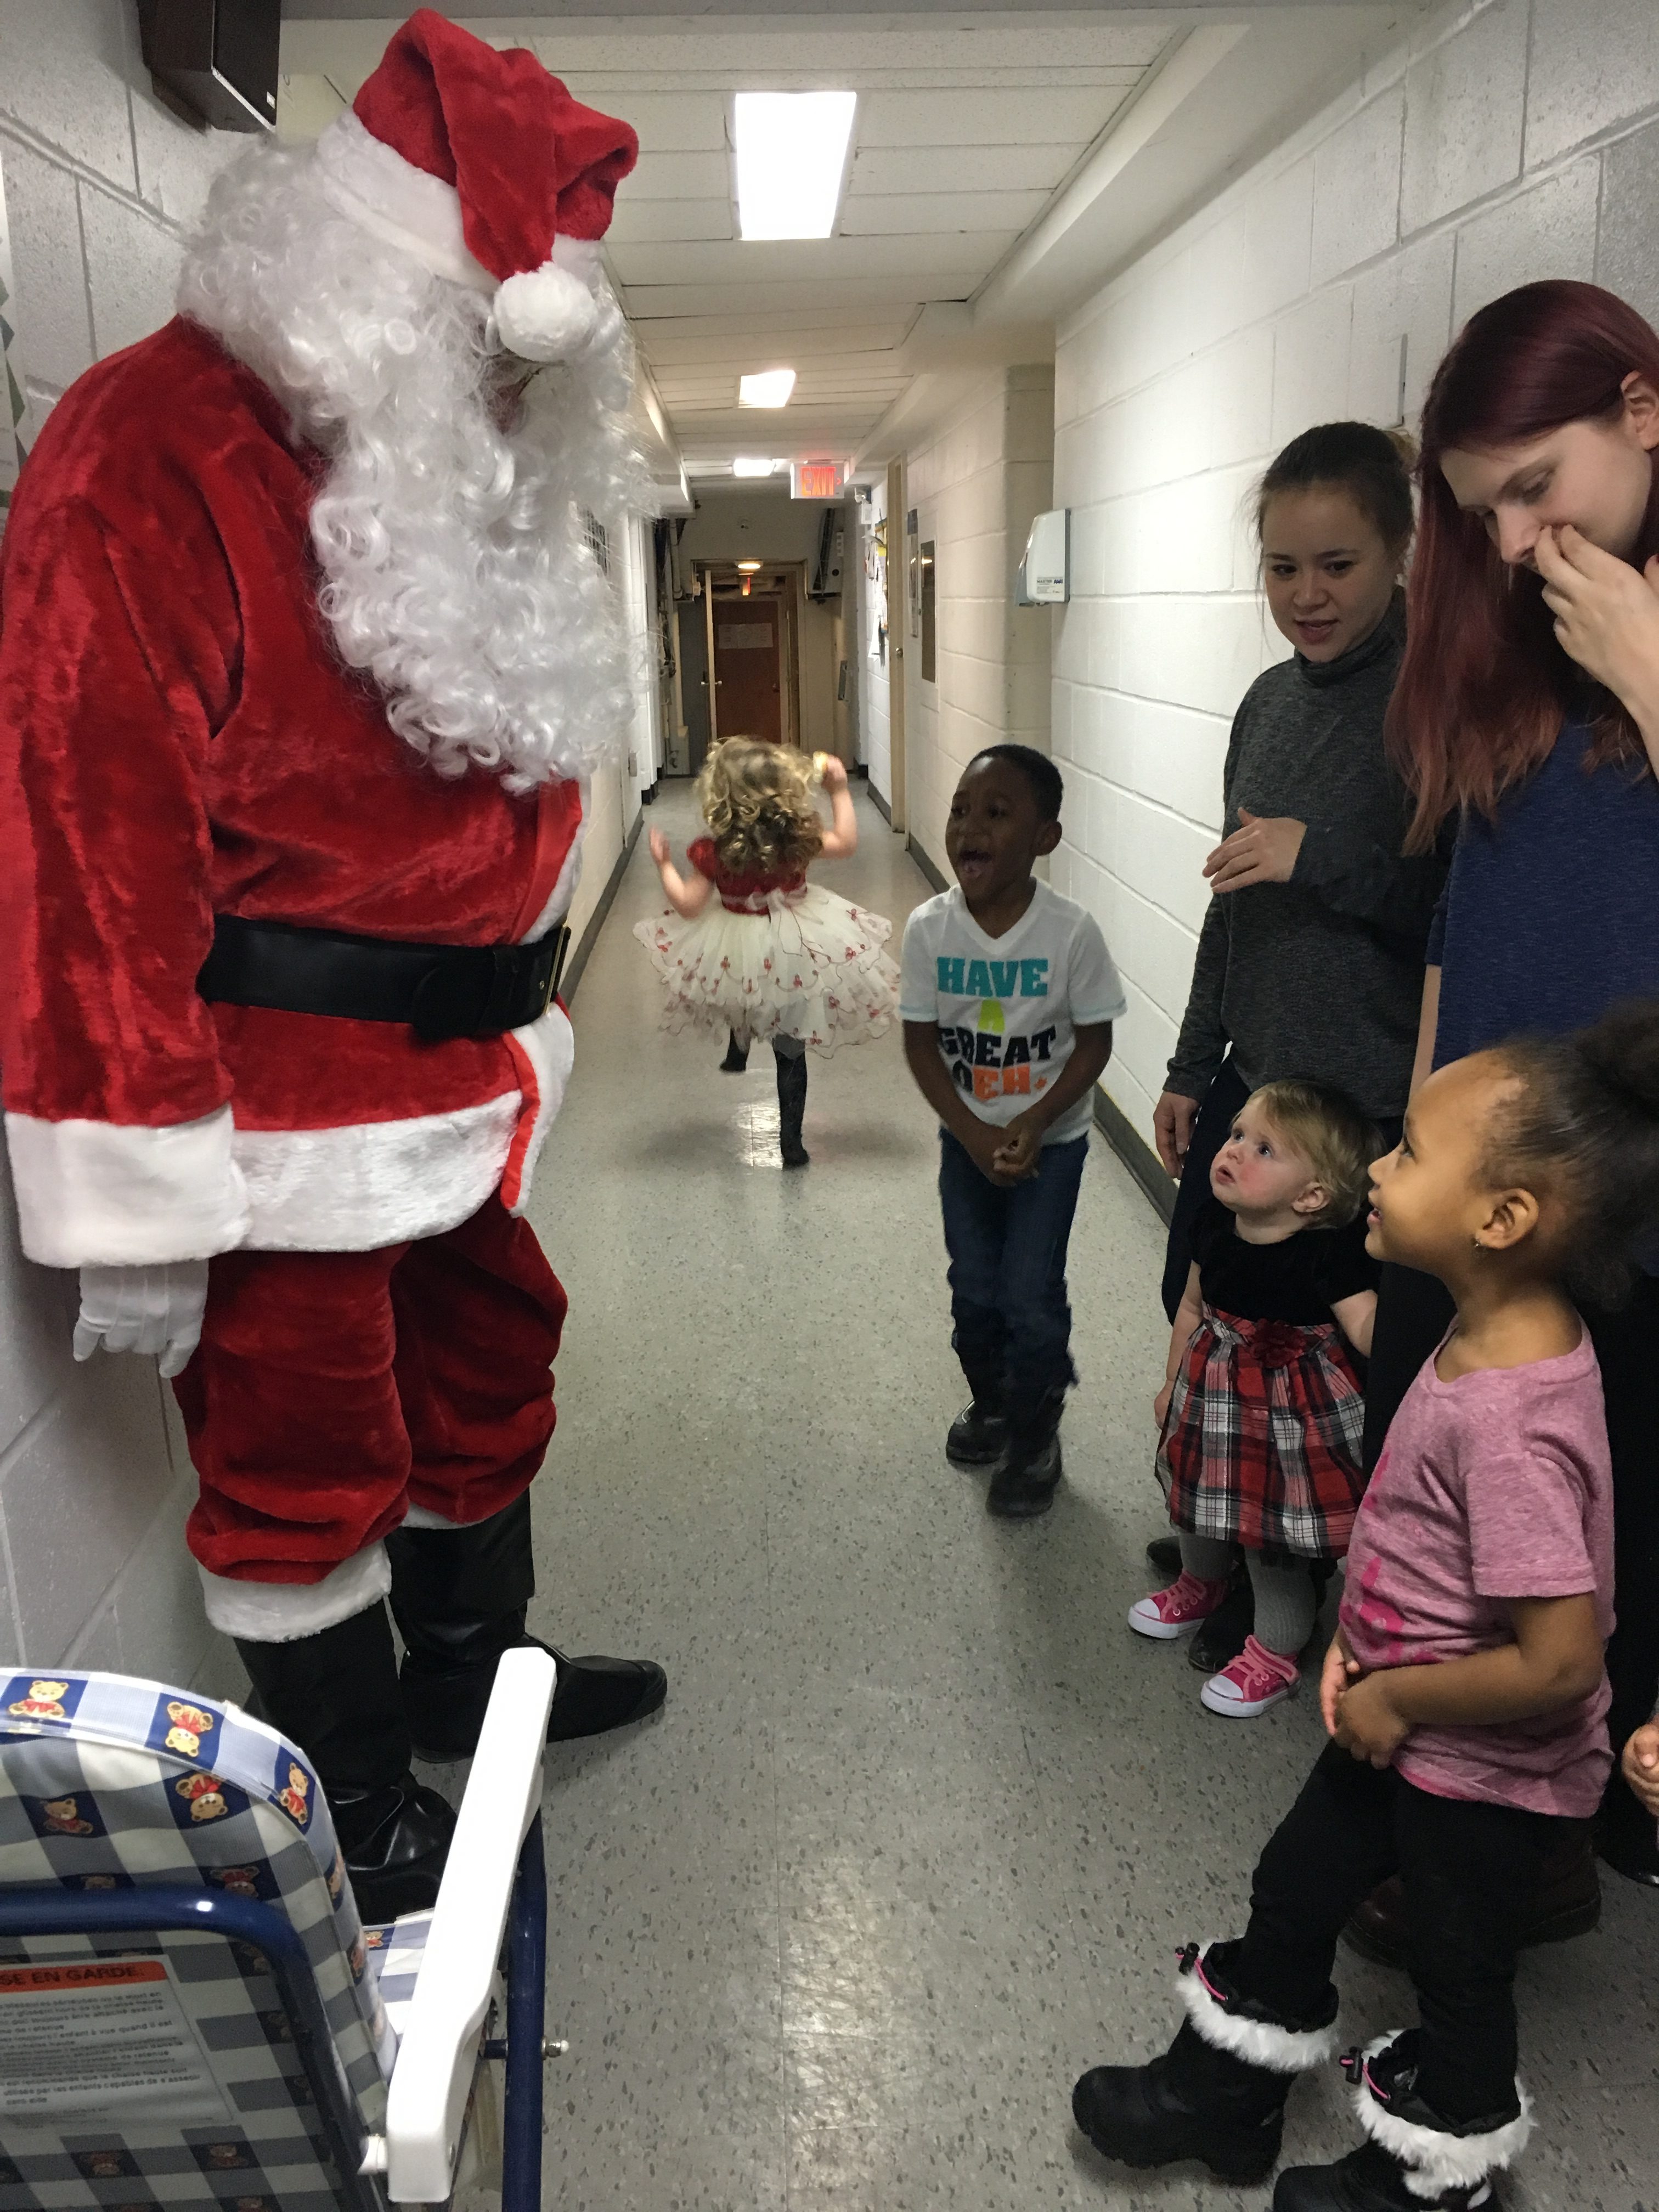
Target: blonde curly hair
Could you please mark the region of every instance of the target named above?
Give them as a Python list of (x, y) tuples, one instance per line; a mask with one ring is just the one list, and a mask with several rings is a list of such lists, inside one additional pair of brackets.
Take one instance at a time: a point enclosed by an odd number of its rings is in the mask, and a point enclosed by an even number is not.
[(811, 788), (812, 763), (792, 747), (741, 735), (721, 739), (708, 753), (696, 781), (696, 794), (722, 867), (732, 874), (792, 874), (803, 870), (822, 848), (823, 831)]

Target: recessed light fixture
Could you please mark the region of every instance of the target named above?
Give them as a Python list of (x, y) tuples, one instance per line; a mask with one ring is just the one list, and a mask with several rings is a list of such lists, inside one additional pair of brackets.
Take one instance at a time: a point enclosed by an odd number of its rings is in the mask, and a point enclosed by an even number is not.
[(744, 240), (818, 239), (832, 235), (840, 202), (858, 96), (853, 92), (814, 92), (803, 94), (738, 93), (735, 96), (735, 147), (740, 232)]
[(737, 562), (736, 566), (739, 573), (750, 574), (759, 572), (764, 564), (757, 560), (744, 560)]
[(769, 477), (775, 472), (780, 465), (776, 459), (749, 456), (738, 456), (732, 461), (732, 474), (738, 477), (758, 478)]
[(787, 404), (796, 380), (796, 371), (793, 368), (780, 368), (740, 376), (738, 401), (740, 406), (763, 409), (781, 409)]

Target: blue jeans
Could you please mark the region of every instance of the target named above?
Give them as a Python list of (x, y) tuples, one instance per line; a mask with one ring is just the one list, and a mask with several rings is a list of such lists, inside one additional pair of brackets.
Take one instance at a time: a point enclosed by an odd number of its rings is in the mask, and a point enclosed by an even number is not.
[(940, 1191), (952, 1306), (953, 1345), (977, 1405), (1007, 1415), (1014, 1444), (1041, 1445), (1058, 1425), (1066, 1388), (1077, 1380), (1070, 1353), (1071, 1316), (1066, 1279), (1066, 1249), (1089, 1141), (1086, 1135), (1043, 1147), (1036, 1176), (1014, 1186), (999, 1187), (984, 1177), (958, 1139), (941, 1128)]

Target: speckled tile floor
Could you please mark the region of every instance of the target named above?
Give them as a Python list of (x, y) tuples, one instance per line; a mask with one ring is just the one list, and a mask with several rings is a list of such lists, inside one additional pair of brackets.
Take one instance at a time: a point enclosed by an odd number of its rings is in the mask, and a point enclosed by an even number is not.
[[(1318, 1718), (1306, 1698), (1248, 1725), (1207, 1716), (1181, 1653), (1135, 1642), (1122, 1615), (1147, 1586), (1141, 1547), (1158, 1525), (1148, 1417), (1166, 1340), (1155, 1297), (1161, 1229), (1143, 1196), (1097, 1140), (1085, 1183), (1071, 1261), (1080, 1386), (1066, 1421), (1067, 1481), (1050, 1516), (1028, 1528), (989, 1521), (980, 1482), (946, 1466), (941, 1441), (963, 1392), (950, 1351), (931, 1128), (893, 1036), (811, 1067), (806, 1173), (778, 1171), (771, 1055), (741, 1079), (717, 1073), (720, 1043), (659, 1033), (650, 968), (629, 930), (660, 898), (642, 839), (574, 1000), (578, 1071), (538, 1182), (534, 1219), (573, 1302), (557, 1377), (560, 1425), (536, 1501), (541, 1589), (533, 1622), (571, 1647), (654, 1654), (672, 1674), (667, 1711), (629, 1736), (550, 1753), (546, 1815), (554, 1899), (550, 2022), (572, 2049), (550, 2072), (546, 2172), (549, 2212), (1035, 2212), (1035, 2208), (1261, 2208), (1269, 2194), (1104, 2166), (1072, 2131), (1068, 2089), (1085, 2064), (1160, 2048), (1176, 2017), (1170, 1977), (1177, 1943), (1240, 1926), (1251, 1862), (1318, 1747)], [(1527, 1960), (1522, 1976), (1525, 2063), (1540, 2129), (1507, 2201), (1519, 2212), (1659, 2212), (1659, 1902), (1611, 1877), (1601, 1933)], [(928, 887), (866, 798), (860, 853), (823, 880), (902, 922)], [(1337, 2154), (1351, 2140), (1334, 2074), (1297, 2089), (1287, 2142), (1297, 2159)], [(1409, 2017), (1406, 1984), (1344, 1957), (1345, 2024), (1376, 2032)], [(649, 817), (681, 846), (694, 831), (689, 787), (669, 785)]]

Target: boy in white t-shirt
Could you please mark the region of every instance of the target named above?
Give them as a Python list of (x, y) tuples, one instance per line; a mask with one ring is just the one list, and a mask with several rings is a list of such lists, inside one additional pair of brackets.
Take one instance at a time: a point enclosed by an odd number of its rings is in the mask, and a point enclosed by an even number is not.
[(953, 1341), (973, 1396), (947, 1436), (946, 1455), (956, 1465), (996, 1465), (987, 1506), (1005, 1517), (1028, 1518), (1048, 1510), (1062, 1470), (1058, 1431), (1066, 1389), (1076, 1381), (1064, 1263), (1091, 1121), (1094, 1085), (1111, 1052), (1111, 1024), (1127, 1011), (1121, 985), (1097, 921), (1080, 906), (1035, 879), (1033, 864), (1060, 842), (1063, 781), (1049, 759), (1029, 748), (1010, 743), (989, 747), (969, 763), (952, 799), (945, 844), (959, 886), (925, 902), (910, 915), (903, 940), (900, 1007), (908, 1064), (941, 1123), (940, 1190), (952, 1298)]

